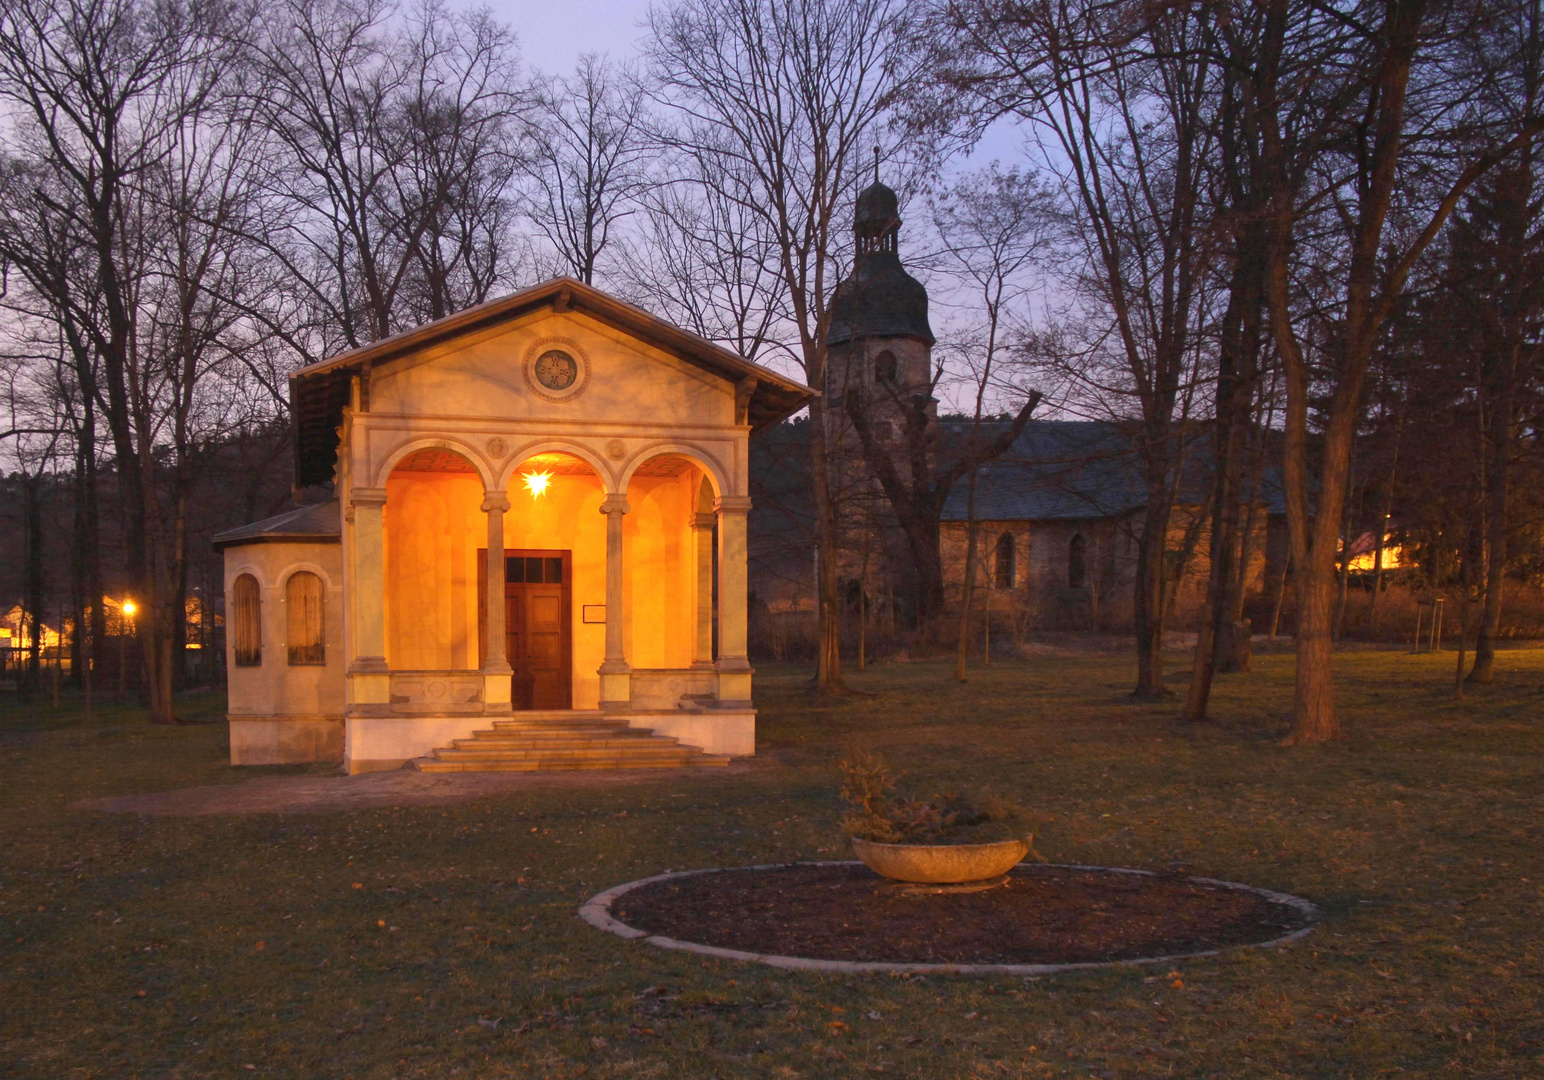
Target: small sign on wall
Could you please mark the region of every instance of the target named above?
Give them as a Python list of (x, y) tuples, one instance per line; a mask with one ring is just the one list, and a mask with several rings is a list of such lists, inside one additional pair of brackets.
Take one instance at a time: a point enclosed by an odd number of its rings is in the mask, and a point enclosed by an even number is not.
[(582, 623), (587, 624), (604, 624), (606, 620), (606, 605), (582, 605)]

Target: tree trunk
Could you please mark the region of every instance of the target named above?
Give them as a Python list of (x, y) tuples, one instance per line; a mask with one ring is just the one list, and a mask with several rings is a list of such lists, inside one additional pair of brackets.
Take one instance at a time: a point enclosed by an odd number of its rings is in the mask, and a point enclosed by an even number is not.
[(840, 596), (837, 570), (836, 511), (830, 489), (826, 437), (826, 418), (822, 400), (817, 397), (810, 404), (811, 487), (819, 565), (817, 569), (817, 623), (818, 639), (815, 684), (818, 693), (837, 694), (846, 692), (841, 669), (840, 638)]
[(956, 642), (955, 679), (960, 682), (965, 682), (969, 648), (969, 625), (977, 571), (978, 524), (975, 515), (975, 499), (976, 473), (973, 469), (968, 480), (967, 497), (966, 560)]
[(1164, 559), (1171, 504), (1166, 491), (1160, 494), (1150, 489), (1144, 519), (1143, 533), (1138, 539), (1137, 572), (1134, 619), (1138, 661), (1138, 676), (1134, 696), (1146, 699), (1159, 699), (1169, 694), (1163, 680), (1162, 661), (1163, 612), (1165, 576)]
[(36, 692), (40, 685), (42, 637), (44, 630), (45, 583), (42, 554), (44, 545), (41, 506), (41, 477), (26, 473), (24, 481), (24, 510), (26, 554), (25, 567), (25, 609), (21, 626), (26, 627), (30, 624), (31, 639), (24, 678), (28, 693)]
[(1500, 626), (1508, 542), (1508, 522), (1511, 463), (1515, 430), (1515, 381), (1516, 359), (1504, 360), (1488, 433), (1487, 504), (1487, 559), (1483, 604), (1476, 641), (1473, 666), (1467, 680), (1477, 684), (1490, 684), (1494, 677), (1495, 642)]
[[(1241, 509), (1243, 465), (1257, 381), (1262, 297), (1258, 251), (1241, 251), (1230, 286), (1229, 310), (1225, 314), (1217, 393), (1209, 575), (1207, 593), (1198, 630), (1195, 658), (1183, 718), (1195, 722), (1206, 719), (1213, 676), (1219, 670), (1227, 670), (1226, 659), (1237, 656), (1234, 628), (1242, 607), (1242, 576), (1247, 573), (1247, 539), (1238, 536)], [(1245, 561), (1242, 570), (1234, 564), (1239, 557)], [(1258, 226), (1247, 235), (1257, 240)]]
[(1328, 567), (1320, 566), (1306, 567), (1294, 575), (1297, 612), (1296, 645), (1297, 669), (1295, 688), (1293, 729), (1284, 741), (1288, 745), (1319, 743), (1339, 738), (1341, 733), (1334, 702), (1332, 679), (1332, 643), (1331, 630), (1334, 577), (1332, 564)]

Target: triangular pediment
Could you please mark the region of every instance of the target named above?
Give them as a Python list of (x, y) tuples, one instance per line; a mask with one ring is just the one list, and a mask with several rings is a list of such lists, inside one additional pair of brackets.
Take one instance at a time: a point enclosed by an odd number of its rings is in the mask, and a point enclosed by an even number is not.
[[(815, 391), (575, 279), (561, 278), (484, 304), (297, 371), (291, 375), (291, 402), (296, 432), (297, 480), (303, 486), (329, 481), (336, 458), (337, 430), (357, 376), (367, 391), (373, 382), (394, 409), (411, 402), (415, 408), (467, 416), (511, 406), (523, 380), (528, 380), (529, 354), (544, 338), (569, 341), (586, 362), (588, 378), (624, 381), (597, 383), (585, 407), (590, 414), (610, 408), (650, 408), (652, 403), (634, 393), (614, 358), (620, 345), (629, 356), (673, 368), (683, 376), (725, 387), (735, 396), (740, 418), (755, 430), (777, 422), (804, 406)], [(525, 400), (537, 408), (548, 396), (526, 381), (533, 394)]]

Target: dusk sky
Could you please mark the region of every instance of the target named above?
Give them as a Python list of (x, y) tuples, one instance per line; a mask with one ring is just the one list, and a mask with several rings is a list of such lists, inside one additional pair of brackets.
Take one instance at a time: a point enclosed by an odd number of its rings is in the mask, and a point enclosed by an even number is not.
[(615, 60), (635, 57), (643, 32), (641, 26), (649, 7), (647, 0), (564, 0), (554, 3), (533, 3), (528, 0), (489, 0), (489, 9), (514, 28), (519, 37), (522, 55), (528, 65), (548, 74), (565, 74), (571, 71), (577, 58), (585, 52), (609, 53)]

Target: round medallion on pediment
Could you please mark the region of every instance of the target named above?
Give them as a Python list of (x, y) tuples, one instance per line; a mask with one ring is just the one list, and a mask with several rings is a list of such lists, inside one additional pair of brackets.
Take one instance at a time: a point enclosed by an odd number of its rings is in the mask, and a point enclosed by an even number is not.
[(579, 395), (588, 385), (590, 370), (588, 357), (575, 341), (565, 338), (551, 337), (538, 340), (528, 349), (524, 363), (525, 380), (529, 388), (540, 397), (550, 401), (567, 401)]
[(493, 437), (486, 442), (485, 447), (487, 454), (494, 460), (500, 460), (508, 453), (508, 447), (506, 442), (503, 438), (497, 437)]
[(621, 460), (626, 454), (626, 447), (622, 440), (618, 439), (612, 439), (607, 442), (605, 449), (606, 454), (609, 459), (617, 461)]

